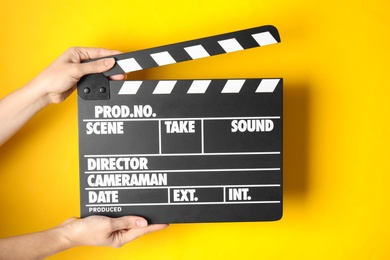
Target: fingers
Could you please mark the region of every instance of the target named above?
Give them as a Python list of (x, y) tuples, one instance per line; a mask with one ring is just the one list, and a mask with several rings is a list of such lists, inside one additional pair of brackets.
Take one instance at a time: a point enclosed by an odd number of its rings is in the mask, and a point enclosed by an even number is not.
[(134, 229), (138, 228), (142, 228), (147, 227), (148, 223), (147, 222), (144, 218), (135, 216), (123, 216), (125, 217), (116, 218), (112, 219), (112, 226), (114, 230)]
[(75, 58), (80, 62), (84, 60), (88, 60), (92, 59), (105, 57), (119, 54), (121, 53), (120, 51), (112, 50), (101, 48), (95, 48), (77, 47), (73, 47), (68, 49), (66, 56), (73, 57)]
[(115, 231), (123, 230), (121, 231), (127, 230), (122, 233), (122, 238), (120, 239), (119, 246), (121, 246), (137, 238), (152, 232), (158, 231), (168, 227), (168, 224), (158, 224), (148, 225), (147, 221), (144, 218), (135, 216), (126, 216), (114, 219), (113, 218), (112, 226)]
[(111, 218), (103, 216), (90, 216), (84, 219), (70, 218), (62, 224), (60, 226), (64, 227), (67, 223), (68, 225), (65, 231), (67, 236), (69, 236), (73, 245), (105, 245), (115, 247), (119, 247), (143, 235), (166, 228), (168, 225), (164, 224), (152, 225), (148, 225), (147, 221), (143, 218), (138, 216), (127, 216), (116, 218)]
[[(63, 62), (73, 64), (74, 74), (78, 79), (87, 74), (104, 72), (108, 70), (114, 66), (115, 62), (114, 58), (104, 58), (104, 57), (120, 54), (121, 52), (114, 50), (110, 50), (102, 48), (92, 48), (76, 47), (72, 47), (67, 50), (60, 58), (59, 60)], [(98, 60), (84, 63), (80, 63), (85, 60), (97, 59), (98, 58), (103, 58)]]
[[(111, 50), (102, 48), (92, 48), (76, 47), (72, 47), (67, 50), (63, 55), (58, 58), (57, 63), (62, 64), (69, 64), (70, 73), (77, 81), (83, 76), (88, 74), (97, 73), (101, 73), (107, 71), (112, 68), (115, 64), (115, 59), (108, 56), (120, 54), (121, 52), (115, 50)], [(123, 75), (115, 75), (109, 78), (116, 80), (122, 80), (126, 77)], [(98, 59), (93, 61), (82, 63), (83, 61), (92, 59)]]
[[(107, 58), (95, 61), (86, 63), (76, 64), (83, 68), (80, 69), (82, 75), (79, 77), (81, 77), (87, 74), (104, 72), (110, 69), (114, 66), (116, 62), (114, 58)], [(125, 80), (127, 75), (123, 74), (117, 74), (119, 75), (115, 75), (108, 77), (112, 80)]]
[(98, 58), (115, 55), (122, 53), (122, 52), (114, 50), (112, 50), (101, 48), (84, 48), (87, 53), (89, 54), (86, 56), (90, 58), (88, 59), (93, 59)]
[(151, 233), (152, 232), (159, 231), (168, 227), (170, 225), (168, 224), (152, 224), (154, 225), (149, 225), (146, 229), (145, 227), (146, 232), (145, 234)]
[(80, 71), (80, 77), (85, 75), (88, 74), (105, 72), (106, 71), (113, 67), (115, 63), (115, 59), (113, 58), (105, 58), (107, 59), (103, 59), (91, 62), (84, 63), (78, 64), (78, 71)]
[(125, 80), (126, 78), (126, 74), (117, 74), (119, 75), (115, 75), (108, 77), (112, 80)]

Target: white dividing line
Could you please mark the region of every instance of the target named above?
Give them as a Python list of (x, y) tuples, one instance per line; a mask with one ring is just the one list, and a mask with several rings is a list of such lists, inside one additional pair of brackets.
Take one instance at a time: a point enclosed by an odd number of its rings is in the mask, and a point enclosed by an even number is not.
[(83, 122), (109, 122), (122, 121), (120, 122), (129, 121), (159, 121), (159, 120), (163, 121), (167, 120), (171, 121), (178, 120), (178, 121), (183, 120), (234, 120), (259, 119), (279, 119), (282, 117), (278, 116), (268, 116), (264, 117), (218, 117), (198, 118), (128, 118), (108, 119), (84, 119)]
[(138, 157), (145, 156), (153, 157), (166, 156), (215, 156), (228, 155), (226, 156), (233, 155), (276, 155), (281, 153), (278, 151), (271, 151), (269, 152), (236, 152), (216, 153), (176, 153), (156, 154), (121, 154), (91, 155), (84, 155), (85, 158), (91, 158), (112, 157), (129, 157), (140, 156)]
[(149, 170), (129, 171), (86, 171), (85, 174), (98, 174), (123, 173), (153, 173), (160, 172), (164, 173), (185, 172), (225, 172), (246, 171), (278, 171), (281, 169), (279, 168), (244, 168), (240, 169), (201, 169), (181, 170)]
[(222, 202), (201, 202), (181, 203), (138, 203), (118, 204), (87, 204), (86, 207), (101, 207), (122, 206), (163, 206), (182, 205), (211, 205), (232, 204), (279, 204), (282, 202), (280, 201), (246, 201), (228, 202), (224, 202), (220, 201)]
[(161, 131), (162, 133), (161, 126), (161, 120), (157, 121), (159, 122), (159, 153), (161, 156), (162, 152), (162, 142)]
[(171, 191), (169, 187), (168, 188), (168, 204), (171, 200), (170, 199), (170, 191)]
[(158, 186), (128, 187), (111, 187), (87, 188), (84, 190), (126, 190), (131, 189), (131, 190), (135, 189), (139, 190), (148, 189), (146, 190), (153, 189), (168, 189), (169, 191), (172, 189), (187, 189), (214, 188), (223, 188), (225, 194), (225, 189), (228, 188), (247, 188), (245, 187), (254, 188), (260, 188), (275, 187), (279, 187), (282, 185), (278, 184), (264, 184), (258, 185), (254, 184), (252, 185), (212, 185), (192, 186)]
[(204, 154), (204, 121), (202, 118), (201, 123), (201, 153)]

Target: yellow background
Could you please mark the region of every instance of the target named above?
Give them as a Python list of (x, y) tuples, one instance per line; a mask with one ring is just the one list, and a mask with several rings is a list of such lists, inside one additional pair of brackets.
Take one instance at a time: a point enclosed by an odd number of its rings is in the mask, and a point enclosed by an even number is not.
[[(147, 235), (119, 249), (83, 247), (72, 249), (52, 257), (51, 259), (390, 259), (389, 238), (390, 231), (389, 216), (390, 169), (389, 165), (390, 107), (389, 65), (390, 57), (390, 3), (386, 0), (315, 1), (205, 0), (193, 1), (75, 0), (71, 1), (33, 0), (20, 1), (2, 0), (0, 10), (1, 38), (0, 45), (1, 97), (26, 83), (70, 46), (94, 46), (116, 49), (126, 52), (269, 24), (278, 27), (283, 43), (265, 47), (138, 72), (130, 76), (136, 79), (258, 77), (284, 77), (284, 215), (281, 221), (265, 223), (176, 224), (163, 231)], [(49, 107), (38, 114), (12, 139), (0, 149), (0, 237), (15, 235), (45, 229), (58, 224), (70, 216), (79, 216), (77, 113), (76, 95), (73, 94), (65, 103)]]

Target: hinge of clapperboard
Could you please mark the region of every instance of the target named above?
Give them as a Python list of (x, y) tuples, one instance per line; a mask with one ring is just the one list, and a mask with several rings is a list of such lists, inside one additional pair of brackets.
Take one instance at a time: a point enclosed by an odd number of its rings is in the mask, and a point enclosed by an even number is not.
[[(116, 62), (113, 68), (103, 73), (92, 74), (85, 76), (79, 81), (78, 88), (78, 95), (85, 100), (106, 100), (110, 99), (110, 83), (116, 81), (110, 81), (107, 77), (118, 74), (123, 74), (155, 67), (191, 60), (213, 56), (277, 43), (281, 41), (278, 31), (274, 26), (268, 25), (239, 31), (187, 41), (153, 48), (109, 56), (115, 58)], [(258, 92), (271, 92), (278, 84), (280, 79), (263, 79), (258, 88)], [(137, 93), (137, 88), (130, 84), (126, 90), (132, 94)], [(230, 89), (233, 86), (225, 86)], [(158, 90), (163, 92), (170, 90)], [(122, 84), (126, 85), (126, 80)]]

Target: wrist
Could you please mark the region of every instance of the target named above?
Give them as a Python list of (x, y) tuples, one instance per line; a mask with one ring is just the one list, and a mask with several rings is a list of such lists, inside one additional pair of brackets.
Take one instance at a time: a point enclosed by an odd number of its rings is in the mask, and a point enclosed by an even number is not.
[(74, 247), (78, 245), (74, 242), (74, 240), (71, 232), (72, 231), (68, 229), (66, 225), (62, 225), (58, 227), (56, 227), (50, 230), (51, 231), (53, 232), (55, 239), (56, 239), (61, 251), (64, 250), (66, 250)]
[(33, 104), (35, 104), (38, 110), (40, 110), (51, 104), (52, 104), (49, 93), (46, 92), (41, 84), (37, 84), (37, 81), (34, 79), (28, 83), (22, 88), (26, 93), (32, 100)]

